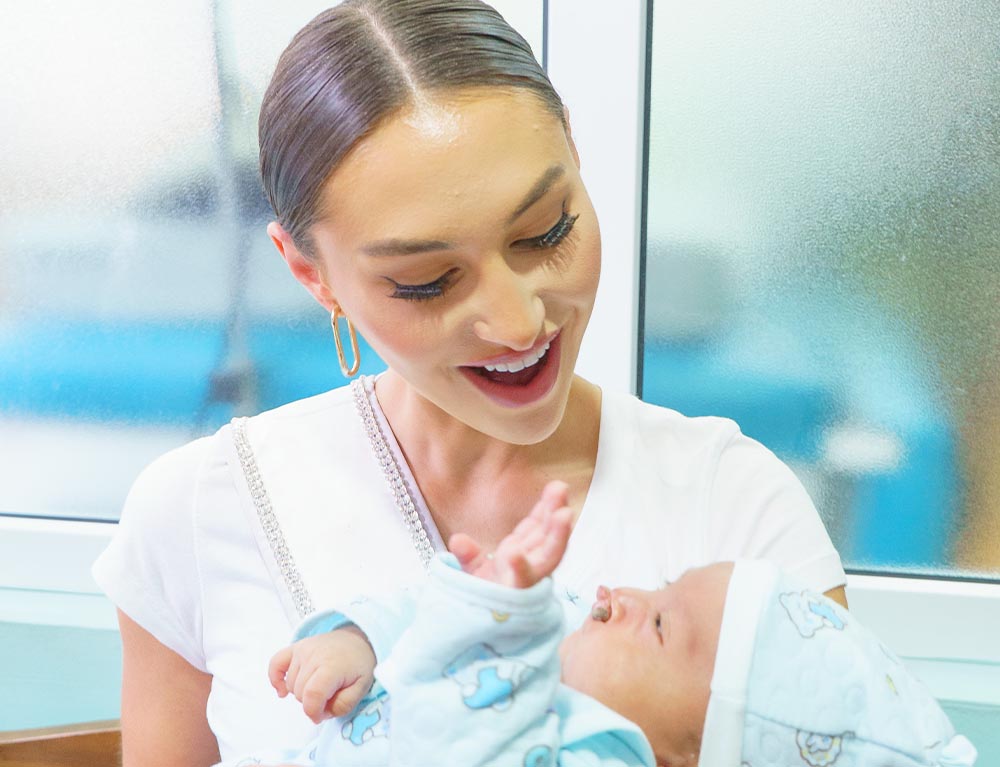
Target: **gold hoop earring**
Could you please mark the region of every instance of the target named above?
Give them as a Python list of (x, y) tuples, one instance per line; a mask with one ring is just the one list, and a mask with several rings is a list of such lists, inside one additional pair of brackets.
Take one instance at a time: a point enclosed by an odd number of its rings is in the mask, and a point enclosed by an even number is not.
[[(350, 320), (337, 309), (331, 311), (331, 325), (340, 369), (345, 377), (350, 378), (356, 374), (360, 367), (360, 356), (356, 332)], [(353, 357), (353, 364), (348, 367), (340, 332), (339, 333), (338, 320), (342, 315), (345, 319)]]

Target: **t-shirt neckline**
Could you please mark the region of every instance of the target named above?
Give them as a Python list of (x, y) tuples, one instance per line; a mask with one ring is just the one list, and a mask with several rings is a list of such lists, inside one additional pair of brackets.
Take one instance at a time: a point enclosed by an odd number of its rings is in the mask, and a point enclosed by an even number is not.
[[(577, 583), (581, 582), (594, 565), (594, 553), (601, 550), (598, 540), (588, 547), (586, 541), (593, 538), (601, 526), (602, 511), (608, 507), (602, 498), (613, 482), (610, 478), (614, 468), (606, 457), (612, 449), (608, 446), (613, 438), (613, 417), (608, 417), (612, 399), (606, 390), (601, 389), (601, 402), (599, 420), (598, 445), (594, 469), (589, 487), (569, 540), (566, 553), (555, 573), (555, 579), (570, 589)], [(412, 490), (411, 498), (436, 552), (446, 551), (446, 547), (413, 474), (377, 398), (375, 386), (378, 376), (364, 376), (364, 385), (375, 416), (381, 427), (387, 443), (407, 484)]]

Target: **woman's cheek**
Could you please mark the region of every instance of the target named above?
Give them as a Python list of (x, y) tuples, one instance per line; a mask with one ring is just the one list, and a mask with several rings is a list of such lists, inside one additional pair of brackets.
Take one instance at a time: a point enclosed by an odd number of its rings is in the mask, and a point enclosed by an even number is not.
[(400, 308), (390, 307), (380, 312), (367, 323), (369, 333), (362, 333), (372, 347), (386, 363), (395, 367), (428, 361), (439, 356), (445, 349), (454, 348), (456, 344), (451, 332), (446, 329), (447, 322), (433, 313), (425, 302), (415, 302), (394, 298), (392, 302), (401, 304)]

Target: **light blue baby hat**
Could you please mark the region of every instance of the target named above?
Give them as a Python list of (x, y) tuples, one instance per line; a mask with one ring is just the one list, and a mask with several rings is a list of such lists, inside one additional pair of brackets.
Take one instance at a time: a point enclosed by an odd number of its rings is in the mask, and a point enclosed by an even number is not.
[(772, 564), (758, 561), (737, 561), (728, 589), (698, 767), (971, 767), (976, 762), (976, 750), (966, 738), (956, 734), (948, 718), (922, 683), (906, 670), (899, 658), (836, 603), (797, 584)]

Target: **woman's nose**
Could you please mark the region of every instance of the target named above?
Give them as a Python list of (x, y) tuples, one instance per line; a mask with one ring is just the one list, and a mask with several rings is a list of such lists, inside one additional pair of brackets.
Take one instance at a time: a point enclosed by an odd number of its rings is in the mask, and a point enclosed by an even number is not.
[(484, 268), (476, 318), (473, 325), (475, 334), (483, 340), (515, 350), (528, 350), (538, 341), (543, 329), (545, 317), (545, 305), (534, 289), (530, 274), (518, 274), (501, 258)]

